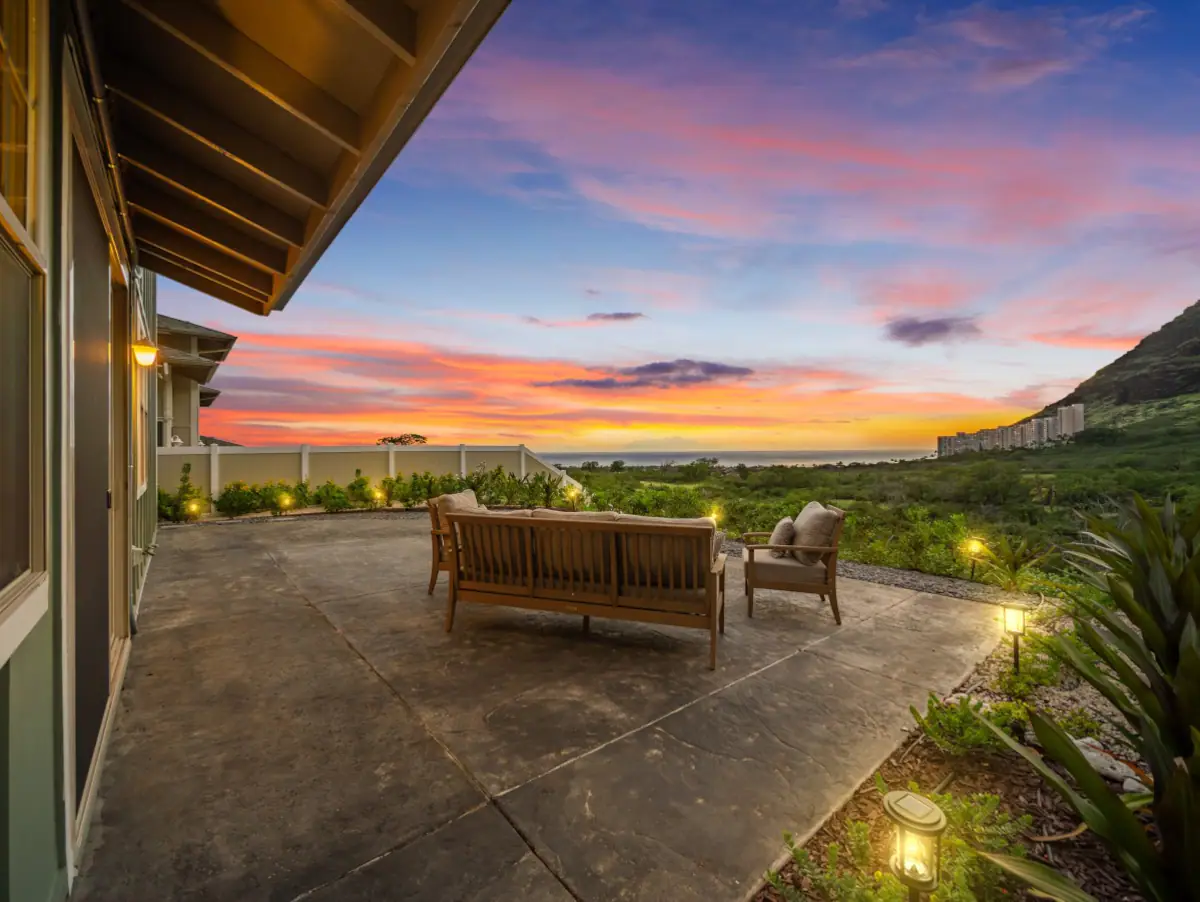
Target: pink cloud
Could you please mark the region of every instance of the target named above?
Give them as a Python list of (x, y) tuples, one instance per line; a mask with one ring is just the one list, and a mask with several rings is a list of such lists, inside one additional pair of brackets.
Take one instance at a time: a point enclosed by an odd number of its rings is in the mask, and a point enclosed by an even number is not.
[(1062, 347), (1107, 350), (1126, 351), (1132, 348), (1144, 337), (1143, 333), (1112, 334), (1098, 333), (1086, 328), (1076, 328), (1043, 332), (1033, 332), (1027, 336), (1029, 340), (1044, 344)]

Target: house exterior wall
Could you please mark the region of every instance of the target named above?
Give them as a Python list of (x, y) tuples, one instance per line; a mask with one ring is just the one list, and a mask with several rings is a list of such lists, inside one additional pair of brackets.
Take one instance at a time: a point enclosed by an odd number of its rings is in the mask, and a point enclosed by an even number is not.
[(172, 421), (172, 435), (180, 438), (185, 446), (197, 446), (199, 441), (198, 420), (198, 386), (192, 380), (171, 378), (170, 382)]

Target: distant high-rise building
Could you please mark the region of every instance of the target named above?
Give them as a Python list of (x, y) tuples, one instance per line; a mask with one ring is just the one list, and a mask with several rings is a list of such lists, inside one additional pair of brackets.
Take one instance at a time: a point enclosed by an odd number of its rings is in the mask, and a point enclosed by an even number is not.
[(1081, 402), (1071, 405), (1058, 408), (1057, 412), (1057, 418), (1060, 435), (1064, 437), (1072, 436), (1084, 430), (1084, 406)]
[(1006, 450), (1020, 448), (1038, 447), (1072, 437), (1084, 430), (1084, 405), (1079, 403), (1059, 408), (1049, 416), (1032, 418), (1022, 423), (979, 430), (973, 433), (959, 432), (953, 436), (939, 436), (937, 440), (938, 456), (945, 457), (969, 451)]

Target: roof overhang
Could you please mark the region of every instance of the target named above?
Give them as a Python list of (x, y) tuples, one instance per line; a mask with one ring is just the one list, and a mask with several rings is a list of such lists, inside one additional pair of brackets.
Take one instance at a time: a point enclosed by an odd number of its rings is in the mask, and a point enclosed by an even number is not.
[(251, 312), (264, 315), (283, 306), (419, 126), (506, 7), (507, 0), (76, 0), (102, 140), (118, 175), (120, 214), (141, 266)]

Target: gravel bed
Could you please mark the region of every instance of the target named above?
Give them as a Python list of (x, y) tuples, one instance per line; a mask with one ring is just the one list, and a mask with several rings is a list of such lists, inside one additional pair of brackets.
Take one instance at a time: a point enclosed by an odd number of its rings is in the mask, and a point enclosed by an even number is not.
[[(995, 587), (960, 579), (855, 562), (839, 558), (838, 565), (838, 574), (844, 577), (930, 593), (983, 602), (997, 602), (1003, 598), (1005, 593)], [(744, 543), (727, 539), (723, 550), (732, 557), (744, 557)]]

